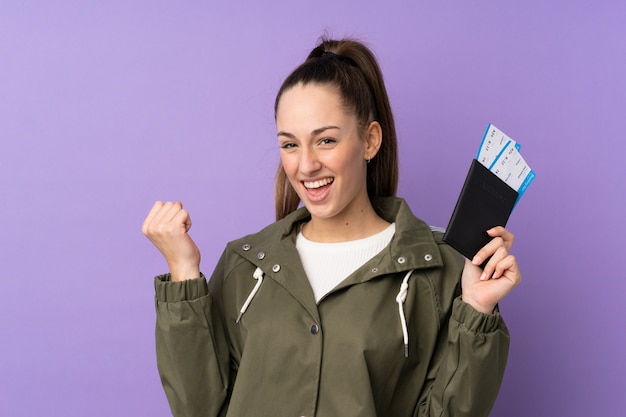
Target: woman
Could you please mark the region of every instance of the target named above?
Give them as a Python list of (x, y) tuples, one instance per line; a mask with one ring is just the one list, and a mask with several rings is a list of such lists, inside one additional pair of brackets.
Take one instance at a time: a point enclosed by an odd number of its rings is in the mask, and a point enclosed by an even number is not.
[[(500, 226), (487, 231), (493, 238), (470, 262), (443, 242), (440, 235), (414, 216), (404, 201), (395, 196), (398, 171), (395, 128), (382, 76), (373, 54), (361, 43), (350, 40), (323, 40), (284, 82), (276, 98), (275, 113), (281, 159), (276, 182), (277, 222), (256, 233), (228, 244), (208, 284), (199, 270), (200, 252), (187, 233), (192, 221), (180, 203), (156, 203), (144, 221), (143, 232), (164, 255), (171, 273), (156, 277), (157, 353), (159, 372), (174, 416), (487, 416), (491, 408), (502, 380), (509, 344), (508, 332), (496, 305), (521, 279), (516, 260), (509, 252), (514, 236)], [(483, 271), (477, 266), (490, 257)]]

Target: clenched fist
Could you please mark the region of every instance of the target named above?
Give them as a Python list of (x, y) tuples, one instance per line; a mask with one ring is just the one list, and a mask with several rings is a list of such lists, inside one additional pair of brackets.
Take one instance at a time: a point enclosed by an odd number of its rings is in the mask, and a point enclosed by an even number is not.
[(142, 232), (156, 247), (163, 255), (169, 267), (172, 281), (181, 281), (200, 277), (199, 266), (201, 257), (199, 249), (189, 235), (189, 231), (191, 227), (191, 218), (180, 202), (165, 202), (157, 201), (148, 214), (142, 226)]

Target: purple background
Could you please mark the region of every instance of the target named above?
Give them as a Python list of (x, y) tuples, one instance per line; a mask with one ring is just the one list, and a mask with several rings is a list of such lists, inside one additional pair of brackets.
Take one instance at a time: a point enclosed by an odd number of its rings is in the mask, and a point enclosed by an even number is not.
[(153, 276), (165, 270), (165, 262), (140, 232), (141, 222), (155, 199), (181, 199), (194, 217), (193, 235), (203, 253), (202, 269), (209, 274), (226, 241), (260, 228), (273, 220), (272, 181), (278, 157), (271, 104), (281, 81), (324, 33), (359, 36), (373, 47), (383, 67), (399, 131), (402, 170), (399, 194), (407, 199), (417, 215), (432, 224), (446, 226), (470, 162), (490, 121), (522, 144), (522, 153), (539, 175), (513, 213), (509, 227), (517, 236), (515, 252), (523, 268), (524, 282), (501, 305), (513, 337), (507, 376), (492, 416), (622, 416), (626, 405), (626, 339), (623, 302), (626, 286), (624, 267), (626, 188), (623, 176), (626, 118), (626, 7), (623, 1), (401, 1), (307, 1), (235, 2), (121, 0), (93, 2), (67, 1), (0, 2), (0, 270), (2, 274), (0, 326), (0, 416), (170, 416), (155, 367)]

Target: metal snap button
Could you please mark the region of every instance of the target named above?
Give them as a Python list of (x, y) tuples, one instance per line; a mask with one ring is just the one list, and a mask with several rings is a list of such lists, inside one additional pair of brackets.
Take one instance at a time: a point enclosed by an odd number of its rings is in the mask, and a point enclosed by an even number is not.
[(246, 243), (247, 244), (242, 245), (242, 249), (245, 251), (249, 251), (251, 249), (251, 245)]
[(265, 253), (262, 251), (258, 253), (257, 256), (258, 259), (261, 260), (265, 258)]
[(425, 260), (427, 261), (431, 261), (432, 259), (432, 255), (430, 254), (426, 254), (424, 257)]
[(376, 273), (378, 272), (378, 268), (376, 267), (372, 268), (371, 271), (372, 273)]
[(314, 335), (318, 333), (319, 332), (319, 328), (317, 324), (313, 324), (310, 329), (311, 334), (315, 334)]
[(275, 264), (274, 266), (273, 264), (272, 271), (275, 272), (279, 272), (281, 268), (279, 264)]
[(403, 257), (399, 257), (397, 261), (398, 263), (402, 264), (406, 262), (406, 259)]

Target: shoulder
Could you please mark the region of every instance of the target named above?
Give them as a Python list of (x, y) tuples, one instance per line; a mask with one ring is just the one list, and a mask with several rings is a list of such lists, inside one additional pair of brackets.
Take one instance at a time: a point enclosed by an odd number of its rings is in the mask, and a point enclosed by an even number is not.
[(396, 222), (396, 234), (390, 246), (390, 253), (393, 259), (403, 258), (405, 268), (412, 269), (430, 288), (430, 293), (438, 306), (438, 311), (444, 314), (450, 309), (453, 299), (460, 294), (461, 277), (465, 262), (463, 256), (454, 249), (443, 240), (444, 229), (430, 226), (421, 219), (415, 216), (408, 205), (403, 199), (395, 198), (388, 198), (381, 201), (382, 212), (386, 219)]
[(465, 259), (463, 255), (446, 242), (443, 239), (446, 229), (442, 227), (436, 226), (429, 226), (434, 240), (437, 244), (444, 258), (460, 267), (462, 271), (464, 265)]
[(399, 241), (403, 242), (403, 246), (410, 248), (417, 258), (422, 258), (424, 253), (430, 253), (432, 257), (429, 268), (422, 269), (422, 275), (429, 283), (439, 311), (442, 316), (448, 314), (452, 306), (453, 301), (461, 292), (461, 278), (465, 262), (464, 257), (456, 250), (443, 240), (445, 228), (430, 225), (413, 214), (405, 200), (396, 201), (397, 207), (395, 219), (400, 225)]

